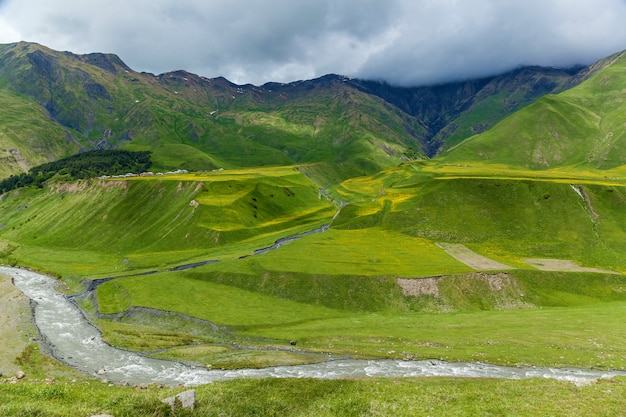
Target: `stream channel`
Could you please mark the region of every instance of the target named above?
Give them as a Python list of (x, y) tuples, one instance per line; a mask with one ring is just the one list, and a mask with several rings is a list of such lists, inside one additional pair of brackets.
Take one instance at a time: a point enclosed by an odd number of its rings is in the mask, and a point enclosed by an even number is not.
[[(172, 361), (156, 359), (110, 346), (103, 341), (99, 330), (87, 320), (80, 309), (65, 296), (55, 289), (59, 282), (50, 277), (24, 269), (0, 266), (0, 274), (10, 276), (15, 286), (32, 300), (34, 320), (45, 345), (53, 357), (70, 366), (99, 378), (118, 383), (125, 382), (130, 384), (157, 383), (170, 386), (183, 385), (192, 386), (218, 381), (245, 377), (252, 378), (318, 378), (322, 379), (364, 377), (415, 377), (434, 376), (518, 379), (538, 377), (569, 381), (580, 384), (600, 378), (610, 378), (616, 376), (626, 376), (626, 372), (535, 367), (506, 367), (480, 363), (450, 363), (436, 360), (414, 361), (390, 360), (333, 360), (315, 364), (271, 367), (260, 369), (212, 370)], [(101, 376), (98, 371), (105, 371)]]

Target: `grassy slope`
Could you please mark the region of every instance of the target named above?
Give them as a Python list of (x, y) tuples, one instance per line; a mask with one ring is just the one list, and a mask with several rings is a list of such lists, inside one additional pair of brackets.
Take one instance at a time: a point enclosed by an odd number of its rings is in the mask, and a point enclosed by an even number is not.
[(35, 102), (0, 89), (0, 127), (0, 178), (5, 178), (12, 174), (26, 171), (33, 166), (65, 156), (70, 152), (76, 152), (78, 148), (76, 144), (68, 143), (67, 136), (62, 128), (51, 123), (45, 111)]
[[(458, 308), (464, 306), (465, 311), (454, 314), (431, 315), (419, 312), (419, 299), (404, 297), (391, 279), (361, 277), (319, 276), (267, 272), (261, 275), (237, 275), (214, 271), (215, 267), (208, 266), (194, 272), (171, 273), (125, 279), (104, 284), (97, 290), (101, 308), (106, 313), (120, 312), (132, 305), (176, 311), (226, 325), (240, 344), (257, 346), (289, 346), (289, 340), (298, 340), (298, 349), (366, 357), (395, 357), (440, 358), (448, 360), (484, 360), (492, 363), (624, 368), (626, 353), (619, 342), (626, 335), (621, 318), (626, 307), (626, 297), (622, 291), (626, 283), (623, 277), (574, 273), (545, 273), (517, 271), (511, 274), (525, 293), (521, 296), (531, 309), (508, 311), (490, 311), (484, 288), (466, 278), (453, 283), (456, 288), (441, 287)], [(106, 336), (115, 338), (115, 328)], [(294, 302), (295, 292), (301, 301)], [(532, 338), (527, 332), (532, 327)]]
[[(478, 93), (471, 106), (457, 117), (450, 121), (449, 125), (438, 134), (434, 139), (445, 141), (442, 151), (458, 144), (477, 133), (487, 130), (511, 114), (530, 104), (540, 97), (548, 93), (562, 91), (572, 85), (572, 75), (567, 72), (551, 69), (531, 67), (517, 70), (494, 79)], [(581, 76), (580, 72), (577, 76)]]
[[(462, 166), (425, 163), (404, 166), (373, 178), (373, 180), (357, 179), (346, 181), (333, 192), (340, 198), (351, 200), (356, 203), (346, 207), (334, 223), (337, 229), (360, 229), (375, 226), (434, 241), (462, 243), (486, 255), (512, 266), (523, 267), (519, 259), (526, 257), (548, 257), (574, 260), (590, 266), (602, 265), (607, 268), (624, 271), (623, 253), (624, 223), (622, 203), (626, 202), (620, 170), (591, 175), (585, 171), (553, 170), (538, 178), (534, 172), (480, 164)], [(588, 201), (581, 197), (574, 188), (587, 194)]]
[[(353, 179), (328, 192), (351, 204), (343, 208), (330, 231), (287, 244), (278, 251), (242, 259), (235, 258), (287, 234), (327, 222), (335, 211), (300, 172), (291, 168), (253, 169), (93, 183), (55, 190), (25, 189), (3, 196), (0, 205), (4, 227), (0, 228), (4, 258), (62, 274), (69, 283), (72, 275), (111, 274), (113, 265), (122, 270), (136, 270), (214, 255), (223, 261), (193, 270), (126, 278), (107, 283), (98, 288), (99, 307), (103, 313), (123, 312), (130, 306), (152, 307), (202, 318), (227, 327), (218, 332), (198, 333), (169, 324), (142, 319), (122, 323), (101, 318), (97, 320), (109, 342), (150, 353), (165, 347), (157, 356), (225, 367), (260, 366), (316, 360), (316, 353), (361, 357), (430, 358), (555, 366), (626, 368), (626, 352), (621, 343), (626, 334), (622, 319), (626, 308), (625, 278), (621, 275), (538, 272), (521, 262), (522, 256), (552, 256), (576, 260), (585, 265), (609, 267), (623, 271), (623, 205), (626, 201), (620, 171), (595, 172), (567, 169), (545, 171), (533, 178), (533, 171), (481, 164), (462, 166), (433, 163), (408, 164), (369, 178)], [(522, 392), (539, 388), (546, 399), (558, 398), (569, 410), (585, 408), (581, 398), (595, 398), (596, 390), (553, 382), (459, 381), (440, 379), (415, 382), (430, 387), (423, 394), (428, 405), (437, 380), (454, 385), (454, 391), (436, 394), (458, 399), (458, 412), (508, 410), (559, 414), (549, 403), (531, 407)], [(466, 273), (445, 278), (440, 285), (441, 297), (406, 297), (396, 284), (396, 276), (417, 277), (470, 271), (432, 243), (441, 241), (464, 243), (476, 251), (522, 269), (510, 272), (516, 292), (503, 301), (524, 309), (501, 311), (483, 282)], [(313, 388), (323, 397), (322, 406), (331, 410), (385, 410), (395, 406), (398, 414), (411, 414), (416, 408), (380, 386), (385, 381), (349, 381), (350, 404), (330, 394), (339, 382), (307, 381), (296, 394), (308, 395), (297, 412), (317, 414), (320, 403), (310, 396)], [(6, 389), (6, 415), (28, 407), (63, 414), (69, 400), (90, 411), (96, 406), (72, 386), (21, 385), (21, 389)], [(98, 404), (115, 411), (133, 407), (158, 408), (153, 397), (130, 397), (108, 391)], [(265, 402), (257, 398), (243, 401), (233, 412), (276, 409), (293, 410), (286, 402)], [(504, 403), (496, 396), (473, 403), (469, 398), (487, 386), (500, 388), (516, 398)], [(281, 382), (239, 381), (210, 387), (248, 387), (252, 392)], [(205, 402), (215, 405), (224, 394), (202, 387)], [(618, 414), (615, 402), (597, 402), (602, 415)], [(597, 218), (569, 183), (582, 184)], [(305, 358), (291, 351), (290, 340), (298, 340), (297, 350), (310, 353)], [(372, 392), (385, 397), (374, 404), (370, 400)], [(448, 313), (427, 314), (441, 306)], [(188, 206), (193, 199), (199, 207)]]
[[(624, 278), (620, 275), (536, 272), (521, 260), (525, 257), (550, 257), (575, 260), (584, 265), (606, 267), (624, 271), (624, 267), (623, 188), (604, 185), (604, 177), (588, 178), (584, 188), (599, 218), (593, 218), (585, 201), (568, 185), (567, 171), (551, 173), (553, 177), (531, 182), (519, 170), (507, 173), (501, 166), (497, 178), (476, 179), (466, 170), (467, 178), (458, 178), (457, 167), (422, 164), (417, 167), (410, 165), (382, 174), (371, 180), (357, 179), (346, 182), (334, 193), (355, 202), (344, 208), (331, 231), (285, 245), (281, 250), (242, 260), (235, 260), (181, 273), (134, 278), (103, 285), (97, 293), (107, 312), (118, 312), (135, 305), (172, 310), (224, 324), (239, 334), (262, 339), (257, 343), (286, 344), (291, 339), (297, 339), (299, 348), (350, 355), (440, 357), (450, 360), (485, 360), (498, 363), (622, 367), (624, 355), (619, 352), (617, 338), (623, 337)], [(437, 241), (462, 242), (480, 253), (522, 269), (510, 272), (520, 292), (508, 296), (509, 308), (533, 307), (525, 311), (477, 313), (503, 307), (489, 298), (492, 290), (470, 276), (444, 282), (439, 286), (450, 308), (468, 313), (436, 316), (416, 312), (444, 301), (438, 299), (404, 297), (395, 282), (396, 276), (419, 277), (470, 271), (432, 244)], [(208, 293), (212, 301), (229, 297), (237, 308), (232, 312), (221, 303), (202, 303)], [(173, 284), (180, 290), (180, 299), (158, 295), (169, 294)], [(485, 167), (474, 167), (473, 173), (485, 175)], [(532, 340), (527, 337), (527, 328), (534, 328)]]
[[(340, 380), (289, 379), (259, 380), (244, 379), (210, 384), (196, 388), (197, 403), (194, 413), (177, 411), (176, 415), (217, 416), (226, 413), (232, 415), (271, 414), (308, 415), (388, 415), (409, 416), (434, 413), (468, 415), (509, 414), (534, 416), (539, 414), (560, 415), (584, 414), (589, 415), (620, 416), (624, 408), (625, 388), (623, 379), (603, 381), (580, 387), (567, 382), (539, 379), (517, 381), (438, 378), (378, 379)], [(144, 415), (159, 416), (173, 415), (161, 400), (182, 391), (186, 388), (162, 389), (151, 387), (146, 390), (121, 387), (106, 387), (88, 380), (82, 375), (59, 366), (32, 348), (20, 356), (20, 368), (25, 369), (28, 377), (18, 384), (0, 384), (0, 414), (7, 416), (37, 415), (56, 416), (92, 415), (98, 413), (107, 413), (118, 416)], [(57, 382), (45, 384), (38, 381), (52, 375)], [(593, 339), (590, 344), (601, 342)]]
[(308, 230), (329, 222), (335, 211), (334, 206), (321, 197), (304, 176), (291, 168), (283, 168), (185, 176), (156, 176), (133, 181), (81, 182), (72, 186), (61, 186), (48, 190), (23, 189), (4, 196), (1, 202), (3, 217), (2, 239), (16, 242), (18, 247), (12, 255), (17, 260), (45, 270), (89, 276), (171, 266), (187, 262), (248, 254), (254, 249), (272, 244), (276, 239)]
[(540, 169), (558, 166), (581, 164), (585, 166), (605, 169), (616, 167), (625, 163), (624, 143), (626, 139), (623, 127), (625, 120), (626, 103), (623, 97), (623, 87), (626, 80), (626, 56), (621, 54), (614, 57), (614, 61), (576, 87), (557, 95), (547, 96), (509, 117), (487, 132), (476, 136), (463, 143), (446, 154), (443, 159), (450, 162), (481, 160)]
[[(370, 356), (411, 355), (462, 360), (482, 359), (497, 362), (623, 367), (620, 353), (607, 353), (603, 346), (614, 346), (606, 334), (623, 335), (622, 323), (606, 317), (621, 317), (624, 280), (618, 275), (535, 273), (521, 258), (533, 256), (573, 259), (584, 265), (624, 270), (623, 191), (617, 170), (611, 176), (556, 169), (531, 180), (533, 172), (479, 164), (461, 167), (421, 162), (343, 184), (332, 193), (353, 203), (344, 207), (332, 230), (287, 244), (278, 251), (244, 259), (234, 259), (283, 236), (329, 221), (335, 209), (323, 200), (303, 176), (291, 168), (228, 171), (212, 174), (143, 178), (85, 185), (83, 190), (21, 190), (2, 199), (7, 221), (1, 238), (22, 245), (7, 256), (30, 265), (68, 275), (112, 274), (112, 265), (124, 272), (208, 258), (223, 258), (222, 262), (195, 270), (124, 279), (105, 284), (97, 290), (102, 313), (122, 312), (131, 306), (153, 307), (199, 317), (227, 326), (241, 344), (283, 344), (295, 337), (303, 349)], [(461, 278), (440, 287), (449, 301), (446, 307), (467, 312), (462, 315), (429, 316), (416, 311), (439, 304), (440, 300), (406, 298), (396, 284), (396, 277), (418, 277), (469, 272), (469, 268), (444, 253), (434, 242), (442, 241), (462, 243), (483, 254), (522, 269), (511, 274), (525, 294), (519, 303), (545, 308), (521, 313), (469, 313), (477, 310), (497, 308), (481, 283)], [(162, 343), (156, 330), (102, 324), (108, 338), (128, 347), (154, 333), (154, 344)], [(568, 183), (582, 183), (598, 219), (593, 217), (587, 204)], [(533, 323), (543, 322), (532, 342), (524, 340), (525, 329)], [(496, 347), (485, 347), (485, 340), (500, 340)], [(167, 345), (188, 339), (177, 334)], [(65, 222), (61, 219), (70, 210), (76, 215)], [(581, 327), (581, 316), (594, 327)], [(604, 340), (592, 347), (586, 340)], [(210, 361), (216, 358), (203, 352), (201, 356)], [(15, 210), (22, 201), (30, 207)], [(198, 208), (189, 205), (190, 200), (198, 201)], [(441, 326), (451, 329), (441, 336)]]
[[(534, 273), (523, 257), (550, 257), (575, 260), (583, 265), (624, 271), (624, 191), (616, 170), (610, 178), (568, 170), (545, 171), (542, 178), (528, 179), (532, 172), (478, 164), (462, 167), (430, 163), (408, 164), (372, 177), (347, 181), (331, 192), (350, 204), (342, 209), (331, 230), (290, 243), (276, 251), (244, 259), (235, 259), (278, 238), (328, 223), (335, 210), (296, 169), (283, 168), (224, 171), (220, 173), (143, 178), (76, 185), (76, 190), (21, 190), (2, 197), (5, 225), (0, 231), (1, 239), (11, 244), (5, 258), (65, 275), (92, 276), (166, 267), (205, 259), (224, 259), (219, 263), (194, 270), (123, 279), (102, 285), (97, 292), (103, 313), (121, 312), (131, 306), (144, 306), (196, 316), (227, 326), (237, 337), (251, 337), (259, 343), (284, 343), (296, 337), (309, 349), (372, 356), (388, 356), (387, 351), (452, 359), (476, 359), (475, 355), (493, 362), (623, 366), (620, 354), (606, 358), (604, 348), (589, 347), (585, 340), (623, 334), (622, 322), (606, 319), (624, 307), (621, 276), (594, 279), (595, 275)], [(462, 317), (465, 327), (458, 327), (458, 315), (433, 316), (415, 312), (435, 307), (443, 301), (403, 296), (395, 278), (467, 273), (471, 271), (433, 244), (441, 241), (464, 244), (479, 253), (521, 269), (511, 274), (525, 294), (522, 301), (511, 295), (511, 304), (546, 307), (522, 313), (469, 313)], [(497, 308), (482, 283), (462, 280), (442, 284), (449, 309), (467, 311)], [(519, 343), (527, 327), (539, 320), (546, 324), (521, 355)], [(566, 322), (576, 323), (583, 316), (595, 326), (567, 328), (568, 338), (554, 332)], [(146, 330), (108, 327), (104, 331), (115, 340), (122, 331), (137, 338)], [(563, 344), (588, 353), (564, 355), (555, 350), (555, 337), (563, 339)], [(568, 184), (578, 175), (589, 204)], [(500, 346), (481, 351), (485, 339), (503, 340)], [(484, 328), (486, 316), (498, 321), (498, 325)], [(555, 285), (564, 278), (572, 284), (569, 289)], [(406, 325), (420, 322), (415, 335)], [(441, 336), (442, 325), (455, 329)], [(433, 325), (430, 337), (423, 330)]]
[[(154, 148), (156, 167), (175, 164), (190, 169), (206, 168), (198, 149), (213, 158), (214, 166), (223, 167), (291, 164), (295, 162), (348, 162), (360, 173), (368, 172), (397, 163), (411, 140), (404, 132), (404, 126), (408, 121), (403, 119), (400, 112), (387, 109), (380, 100), (356, 92), (337, 82), (331, 88), (314, 87), (300, 91), (289, 89), (282, 93), (270, 90), (242, 88), (220, 81), (211, 81), (212, 84), (221, 83), (220, 87), (196, 81), (189, 74), (185, 77), (167, 75), (163, 78), (170, 95), (162, 98), (148, 92), (147, 110), (153, 115), (158, 131), (158, 141), (149, 137), (138, 138), (132, 146), (149, 146)], [(170, 160), (173, 148), (179, 151), (184, 147), (188, 156), (177, 161)], [(205, 91), (206, 97), (198, 97), (198, 90)], [(377, 122), (382, 117), (384, 124)]]
[[(207, 107), (201, 119), (194, 112), (171, 115), (171, 107), (183, 97), (188, 98), (189, 86), (179, 85), (180, 92), (170, 105), (153, 101), (152, 112), (158, 113), (159, 141), (167, 144), (155, 146), (155, 159), (157, 166), (172, 154), (170, 146), (181, 144), (204, 152), (218, 158), (215, 165), (224, 167), (274, 165), (308, 162), (350, 162), (363, 174), (398, 162), (404, 151), (408, 139), (403, 133), (403, 120), (397, 115), (387, 111), (381, 103), (372, 98), (357, 94), (341, 86), (333, 90), (324, 89), (316, 90), (287, 99), (277, 95), (263, 98), (263, 106), (253, 92), (245, 91), (235, 93), (235, 99), (223, 105), (218, 112), (210, 116), (213, 107)], [(194, 165), (192, 157), (179, 160), (184, 168), (197, 169), (203, 165)], [(383, 125), (371, 121), (381, 115), (390, 120)], [(134, 146), (140, 146), (143, 141), (139, 140)]]

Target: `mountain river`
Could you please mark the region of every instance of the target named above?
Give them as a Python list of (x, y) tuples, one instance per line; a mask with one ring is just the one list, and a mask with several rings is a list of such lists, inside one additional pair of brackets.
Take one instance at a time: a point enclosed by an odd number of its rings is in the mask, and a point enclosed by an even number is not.
[(0, 266), (0, 274), (11, 277), (15, 286), (34, 302), (34, 320), (42, 338), (53, 357), (66, 364), (96, 377), (114, 382), (126, 382), (130, 384), (149, 383), (158, 383), (171, 386), (180, 385), (192, 386), (223, 380), (246, 377), (251, 378), (298, 378), (302, 377), (327, 379), (350, 377), (420, 377), (429, 376), (478, 377), (516, 379), (539, 377), (582, 383), (600, 378), (610, 378), (616, 376), (626, 376), (626, 372), (534, 367), (505, 367), (479, 363), (449, 363), (435, 360), (417, 361), (385, 360), (334, 360), (315, 364), (271, 367), (261, 369), (211, 370), (201, 367), (196, 367), (177, 362), (150, 358), (138, 353), (115, 348), (103, 342), (100, 331), (89, 322), (78, 307), (65, 296), (56, 290), (57, 281), (50, 277), (24, 269)]

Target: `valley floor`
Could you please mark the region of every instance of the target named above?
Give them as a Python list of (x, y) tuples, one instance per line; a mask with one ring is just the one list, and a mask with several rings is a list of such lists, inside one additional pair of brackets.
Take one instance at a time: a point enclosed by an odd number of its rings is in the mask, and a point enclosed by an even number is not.
[[(1, 196), (0, 256), (4, 263), (24, 265), (59, 276), (79, 305), (112, 345), (157, 358), (191, 362), (203, 367), (238, 369), (318, 361), (321, 357), (346, 358), (438, 359), (523, 366), (626, 369), (625, 326), (626, 297), (624, 212), (626, 199), (621, 170), (609, 174), (562, 170), (536, 173), (504, 167), (441, 165), (434, 162), (407, 164), (370, 178), (355, 178), (323, 191), (293, 167), (86, 182), (75, 188), (26, 189)], [(581, 388), (568, 384), (544, 385), (551, 403), (529, 408), (526, 397), (510, 392), (544, 384), (533, 380), (494, 384), (516, 399), (510, 404), (494, 396), (490, 407), (480, 409), (467, 396), (491, 381), (460, 382), (446, 379), (461, 392), (446, 399), (459, 398), (479, 415), (488, 410), (543, 410), (552, 415), (557, 396), (575, 391), (595, 402), (600, 383)], [(391, 403), (374, 404), (368, 396), (387, 380), (356, 381), (354, 409), (389, 410)], [(35, 370), (42, 359), (27, 341), (20, 361)], [(326, 397), (335, 382), (304, 382)], [(397, 415), (408, 415), (412, 407), (386, 390), (384, 394), (401, 406)], [(335, 411), (341, 409), (343, 401), (335, 397), (321, 404)], [(86, 292), (92, 278), (125, 276), (94, 285)], [(586, 410), (581, 402), (571, 401), (560, 409)], [(313, 399), (298, 412), (309, 414), (319, 404)], [(257, 390), (277, 382), (255, 381), (248, 388)], [(215, 402), (213, 387), (203, 387), (206, 401)], [(220, 384), (225, 389), (247, 386), (247, 381)], [(623, 392), (623, 381), (617, 378), (611, 396)], [(416, 380), (412, 384), (437, 386), (437, 380)], [(69, 398), (76, 395), (71, 388), (54, 388)], [(35, 388), (41, 397), (54, 396), (44, 388)], [(271, 405), (257, 399), (256, 405), (266, 412)], [(287, 242), (279, 239), (300, 234), (302, 239)], [(429, 402), (428, 398), (412, 393), (416, 401)], [(604, 405), (607, 416), (613, 413), (611, 406)]]
[[(626, 406), (626, 378), (591, 380), (585, 383), (554, 381), (537, 378), (522, 380), (507, 380), (451, 378), (407, 378), (395, 379), (383, 378), (327, 380), (299, 379), (294, 380), (272, 379), (243, 379), (214, 383), (196, 388), (196, 407), (193, 413), (178, 412), (174, 415), (219, 416), (227, 414), (235, 416), (284, 414), (297, 415), (343, 416), (382, 415), (412, 416), (417, 415), (508, 415), (528, 416), (541, 415), (567, 416), (576, 415), (620, 416)], [(22, 416), (26, 413), (59, 417), (105, 413), (117, 416), (134, 415), (166, 416), (174, 414), (160, 401), (186, 389), (184, 388), (167, 389), (152, 384), (141, 389), (91, 383), (78, 375), (63, 376), (63, 372), (48, 369), (47, 374), (57, 374), (56, 380), (48, 378), (45, 384), (30, 374), (31, 369), (27, 369), (27, 377), (15, 384), (7, 384), (8, 379), (0, 380), (0, 390), (3, 400), (0, 406), (0, 414), (7, 416)]]

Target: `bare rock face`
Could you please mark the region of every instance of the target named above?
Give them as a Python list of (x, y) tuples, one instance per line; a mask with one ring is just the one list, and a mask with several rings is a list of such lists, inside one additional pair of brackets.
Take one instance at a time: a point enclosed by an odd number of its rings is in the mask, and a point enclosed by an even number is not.
[(178, 395), (164, 399), (162, 402), (167, 404), (171, 406), (173, 411), (178, 407), (184, 409), (193, 410), (195, 407), (195, 390), (190, 390), (178, 394)]

